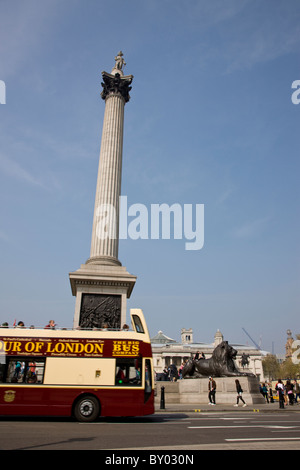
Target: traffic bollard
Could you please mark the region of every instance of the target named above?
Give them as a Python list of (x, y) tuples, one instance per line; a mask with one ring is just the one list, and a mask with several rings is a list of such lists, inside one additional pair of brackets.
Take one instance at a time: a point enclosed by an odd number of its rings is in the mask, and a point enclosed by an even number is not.
[(165, 409), (165, 388), (163, 385), (161, 388), (161, 394), (160, 405), (160, 409)]

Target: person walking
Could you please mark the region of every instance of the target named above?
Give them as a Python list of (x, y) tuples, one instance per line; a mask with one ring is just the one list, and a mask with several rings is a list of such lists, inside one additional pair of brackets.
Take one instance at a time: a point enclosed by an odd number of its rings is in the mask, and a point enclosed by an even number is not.
[(177, 381), (178, 377), (178, 373), (176, 365), (172, 363), (169, 367), (168, 369), (169, 375), (169, 380), (173, 382)]
[(288, 403), (288, 398), (287, 394), (286, 383), (285, 385), (282, 381), (283, 387), (283, 391), (284, 391), (283, 395), (284, 403), (286, 406), (290, 403)]
[(209, 378), (208, 388), (209, 392), (208, 397), (209, 395), (209, 405), (216, 405), (215, 399), (216, 389), (216, 383), (211, 375)]
[(185, 362), (182, 362), (181, 367), (180, 365), (178, 372), (179, 378), (181, 381), (182, 377), (182, 371), (185, 365)]
[(294, 395), (293, 390), (294, 386), (289, 379), (286, 382), (286, 391), (289, 402), (289, 405), (293, 405), (294, 401)]
[(266, 402), (269, 403), (268, 392), (268, 390), (265, 382), (264, 384), (263, 382), (262, 387), (262, 394), (264, 397)]
[(300, 386), (296, 379), (294, 381), (295, 397), (295, 403), (298, 404), (298, 399), (300, 399)]
[(279, 400), (279, 408), (284, 409), (284, 387), (282, 382), (281, 379), (278, 379), (278, 381), (275, 387), (276, 390), (278, 394)]
[(272, 386), (270, 383), (269, 388), (269, 395), (270, 403), (274, 403), (273, 393)]
[(237, 395), (237, 403), (233, 406), (238, 407), (239, 403), (239, 401), (240, 399), (243, 403), (243, 407), (247, 406), (242, 396), (243, 391), (239, 381), (238, 379), (235, 380)]

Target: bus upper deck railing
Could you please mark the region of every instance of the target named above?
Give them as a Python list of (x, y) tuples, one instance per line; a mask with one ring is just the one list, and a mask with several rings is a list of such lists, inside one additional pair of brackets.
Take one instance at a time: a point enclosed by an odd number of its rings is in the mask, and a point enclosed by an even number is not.
[(67, 331), (99, 331), (106, 332), (104, 331), (115, 332), (124, 332), (128, 331), (130, 332), (134, 332), (136, 331), (131, 328), (98, 328), (94, 327), (90, 328), (78, 327), (72, 328), (74, 327), (51, 327), (33, 326), (35, 325), (27, 326), (21, 326), (23, 327), (18, 326), (0, 325), (1, 330), (2, 329), (27, 330), (32, 330), (36, 329), (40, 330), (44, 330)]

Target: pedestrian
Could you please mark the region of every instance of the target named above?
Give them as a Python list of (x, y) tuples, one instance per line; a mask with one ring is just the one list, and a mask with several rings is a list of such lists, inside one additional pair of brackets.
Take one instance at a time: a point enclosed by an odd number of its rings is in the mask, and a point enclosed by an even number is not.
[(281, 380), (282, 379), (278, 379), (278, 383), (277, 381), (275, 388), (278, 394), (279, 400), (279, 408), (284, 409), (284, 386)]
[(182, 378), (182, 371), (185, 365), (185, 362), (182, 362), (181, 367), (180, 365), (178, 372), (180, 381)]
[(199, 350), (198, 352), (197, 350), (196, 355), (195, 353), (193, 360), (194, 358), (194, 362), (195, 361), (199, 360), (200, 354)]
[(262, 394), (264, 397), (267, 403), (269, 403), (268, 392), (268, 390), (265, 382), (264, 384), (263, 382), (262, 387)]
[(263, 396), (263, 390), (262, 385), (263, 384), (259, 383), (259, 391)]
[(298, 404), (298, 397), (300, 400), (300, 386), (296, 379), (294, 381), (295, 397), (295, 403)]
[(284, 397), (283, 396), (284, 400), (284, 404), (286, 405), (290, 404), (288, 402), (288, 398), (287, 393), (286, 384), (283, 383)]
[(269, 393), (270, 403), (274, 403), (273, 393), (272, 386), (271, 384), (269, 387)]
[(177, 381), (178, 377), (178, 373), (176, 365), (172, 363), (169, 367), (168, 369), (169, 375), (169, 380), (173, 382)]
[(209, 378), (208, 388), (209, 392), (208, 397), (209, 395), (209, 405), (216, 405), (215, 399), (216, 391), (216, 383), (211, 375)]
[(164, 368), (163, 371), (162, 375), (163, 373), (163, 378), (162, 380), (164, 381), (168, 381), (169, 379), (168, 374), (168, 370), (165, 366)]
[(235, 380), (237, 395), (237, 403), (233, 406), (238, 407), (239, 403), (239, 401), (240, 399), (243, 403), (243, 407), (247, 406), (242, 396), (243, 391), (239, 381), (238, 379)]
[(293, 391), (294, 385), (290, 382), (289, 378), (286, 382), (286, 391), (289, 402), (289, 405), (293, 405), (294, 401), (294, 396)]

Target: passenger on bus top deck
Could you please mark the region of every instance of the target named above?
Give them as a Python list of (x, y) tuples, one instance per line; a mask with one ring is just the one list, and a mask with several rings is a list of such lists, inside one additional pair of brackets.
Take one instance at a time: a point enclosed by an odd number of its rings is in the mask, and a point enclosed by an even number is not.
[(56, 325), (54, 320), (50, 320), (48, 324), (48, 325), (45, 326), (45, 329), (55, 329), (55, 327)]

